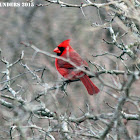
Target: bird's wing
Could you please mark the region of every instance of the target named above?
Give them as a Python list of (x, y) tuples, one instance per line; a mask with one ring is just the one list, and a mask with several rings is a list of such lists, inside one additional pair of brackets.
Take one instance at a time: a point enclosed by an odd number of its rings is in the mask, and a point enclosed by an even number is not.
[[(77, 52), (73, 51), (68, 54), (64, 54), (63, 57), (70, 60), (70, 62), (71, 62), (78, 66), (87, 66), (88, 68), (88, 66), (87, 62), (83, 60)], [(75, 69), (75, 66), (74, 66), (68, 62), (64, 61), (59, 59), (57, 62), (58, 62), (58, 65), (62, 68), (71, 69)]]
[[(82, 76), (84, 73), (81, 71), (80, 71), (74, 66), (68, 62), (65, 61), (60, 59), (57, 59), (57, 69), (62, 76), (68, 79), (77, 79), (77, 78)], [(74, 64), (78, 66), (76, 67), (82, 67), (86, 69), (87, 70), (89, 70), (87, 62), (82, 59), (79, 54), (74, 51), (72, 52), (70, 52), (69, 55), (63, 55), (63, 57), (70, 60), (70, 62), (74, 63)]]
[(57, 61), (57, 66), (60, 68), (70, 69), (74, 69), (75, 67), (69, 63), (63, 60), (59, 59)]

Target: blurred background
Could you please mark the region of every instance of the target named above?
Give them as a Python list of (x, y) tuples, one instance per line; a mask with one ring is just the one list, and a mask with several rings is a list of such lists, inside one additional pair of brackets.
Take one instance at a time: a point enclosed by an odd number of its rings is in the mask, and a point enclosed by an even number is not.
[[(67, 39), (71, 39), (70, 43), (73, 48), (87, 61), (92, 72), (96, 72), (97, 71), (96, 67), (89, 62), (89, 60), (94, 63), (102, 66), (109, 70), (114, 69), (125, 70), (123, 63), (115, 57), (109, 55), (97, 57), (92, 56), (106, 52), (115, 53), (118, 57), (121, 53), (120, 49), (104, 42), (103, 40), (112, 41), (109, 31), (95, 25), (103, 25), (107, 20), (111, 20), (112, 18), (108, 13), (108, 7), (98, 9), (92, 6), (83, 8), (60, 7), (60, 5), (48, 3), (44, 1), (36, 0), (34, 3), (35, 7), (0, 7), (0, 40), (1, 58), (5, 59), (10, 63), (15, 62), (20, 56), (22, 51), (24, 50), (24, 56), (22, 63), (27, 65), (32, 71), (45, 68), (42, 78), (44, 82), (50, 87), (54, 85), (58, 82), (62, 81), (62, 77), (57, 72), (55, 68), (55, 59), (39, 53), (34, 57), (34, 50), (21, 44), (21, 42), (30, 43), (40, 49), (53, 54), (53, 49), (63, 41)], [(96, 77), (91, 80), (99, 87), (101, 91), (98, 95), (90, 96), (88, 94), (81, 82), (75, 82), (68, 84), (67, 89), (66, 88), (67, 94), (60, 90), (48, 92), (46, 95), (41, 97), (39, 104), (42, 104), (52, 111), (61, 114), (67, 114), (78, 117), (84, 114), (88, 109), (88, 107), (93, 114), (98, 114), (114, 111), (105, 103), (109, 103), (113, 107), (118, 101), (105, 93), (107, 92), (120, 95), (118, 92), (103, 86)], [(29, 103), (36, 95), (45, 89), (33, 79), (31, 74), (27, 73), (12, 81), (11, 87), (16, 91), (20, 91), (19, 94)], [(0, 105), (0, 134), (9, 137), (9, 124), (12, 124), (15, 114), (8, 110), (6, 110), (4, 106)], [(119, 36), (127, 32), (127, 34), (119, 39), (125, 44), (134, 43), (137, 39), (127, 29), (120, 20), (119, 18), (116, 18), (112, 25), (116, 34), (119, 30)], [(104, 81), (111, 83), (114, 81), (119, 82), (116, 84), (119, 88), (119, 83), (124, 83), (124, 76), (114, 76), (107, 74), (102, 77)], [(27, 71), (20, 63), (11, 68), (10, 73), (11, 78)], [(33, 118), (33, 121), (40, 126), (45, 127), (49, 122), (44, 119)], [(138, 80), (133, 87), (133, 95), (139, 95), (139, 84)], [(86, 3), (85, 1), (79, 0), (65, 0), (65, 2), (76, 4)], [(6, 67), (4, 63), (0, 62), (0, 72), (4, 71)], [(27, 2), (24, 0), (6, 0), (2, 2)], [(2, 74), (0, 74), (0, 81), (3, 81), (7, 78)], [(126, 62), (129, 68), (134, 63), (128, 60)], [(1, 94), (10, 95), (10, 93), (6, 91), (2, 91)], [(40, 71), (35, 73), (41, 78), (42, 71)], [(132, 106), (128, 109), (135, 112), (136, 108)], [(106, 2), (106, 0), (99, 0), (95, 3), (101, 3)], [(33, 101), (31, 106), (35, 106), (39, 102)], [(41, 3), (42, 4), (48, 4), (48, 6), (35, 6)], [(130, 130), (134, 135), (136, 127)], [(0, 88), (2, 88), (4, 84), (0, 84)], [(127, 103), (125, 108), (127, 111)]]

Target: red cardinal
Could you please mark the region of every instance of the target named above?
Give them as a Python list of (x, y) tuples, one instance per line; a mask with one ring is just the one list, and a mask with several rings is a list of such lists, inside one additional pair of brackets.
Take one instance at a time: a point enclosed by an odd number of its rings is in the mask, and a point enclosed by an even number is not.
[[(79, 70), (74, 66), (71, 64), (63, 60), (59, 59), (56, 58), (55, 60), (55, 64), (56, 68), (61, 75), (65, 78), (70, 80), (79, 79), (80, 79), (86, 88), (89, 94), (91, 95), (95, 94), (99, 92), (99, 90), (93, 83), (88, 76), (84, 72)], [(58, 54), (57, 55), (64, 58), (69, 60), (73, 63), (78, 67), (84, 68), (85, 70), (89, 70), (87, 62), (83, 60), (77, 52), (71, 47), (69, 43), (70, 41), (70, 39), (66, 40), (59, 44), (57, 48), (54, 49), (54, 52)]]

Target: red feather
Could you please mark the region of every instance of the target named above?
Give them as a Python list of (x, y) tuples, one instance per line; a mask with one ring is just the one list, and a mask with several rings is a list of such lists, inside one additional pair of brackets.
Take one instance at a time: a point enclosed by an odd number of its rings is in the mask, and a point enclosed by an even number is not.
[[(86, 88), (89, 94), (91, 95), (95, 94), (99, 92), (99, 90), (93, 83), (87, 75), (83, 72), (79, 70), (71, 64), (67, 62), (60, 59), (58, 59), (56, 58), (55, 62), (56, 68), (58, 71), (64, 78), (72, 80), (76, 79), (80, 79)], [(82, 59), (78, 53), (69, 45), (70, 40), (66, 40), (64, 41), (58, 45), (58, 47), (54, 49), (54, 53), (55, 51), (57, 54), (58, 55), (69, 60), (74, 63), (74, 64), (78, 66), (86, 69), (86, 70), (88, 69), (88, 65), (86, 61)]]
[(85, 86), (87, 90), (90, 95), (96, 94), (100, 91), (99, 90), (93, 83), (87, 75), (84, 75), (84, 76), (80, 78), (80, 79)]

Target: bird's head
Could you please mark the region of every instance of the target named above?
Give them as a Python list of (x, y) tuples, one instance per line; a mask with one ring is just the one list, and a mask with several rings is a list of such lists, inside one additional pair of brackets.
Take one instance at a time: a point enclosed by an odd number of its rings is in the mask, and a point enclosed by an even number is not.
[(60, 55), (61, 57), (62, 53), (67, 53), (68, 49), (70, 51), (72, 49), (69, 43), (70, 41), (70, 39), (69, 39), (67, 40), (66, 40), (60, 43), (54, 50), (55, 54), (56, 52), (59, 57)]

